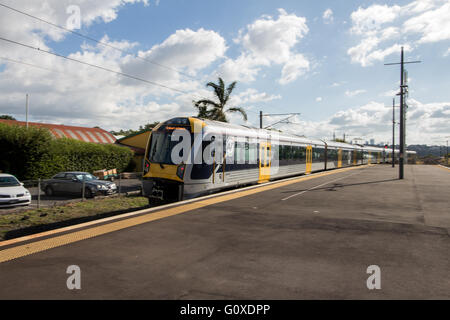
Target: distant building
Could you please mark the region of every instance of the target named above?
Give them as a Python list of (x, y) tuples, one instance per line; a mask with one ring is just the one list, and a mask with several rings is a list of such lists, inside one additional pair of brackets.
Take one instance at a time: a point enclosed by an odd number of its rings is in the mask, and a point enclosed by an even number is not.
[[(93, 128), (73, 126), (60, 125), (52, 124), (28, 122), (29, 127), (36, 127), (48, 129), (51, 134), (56, 138), (66, 138), (78, 140), (86, 142), (101, 144), (113, 144), (116, 142), (116, 138), (109, 132), (103, 129), (99, 128)], [(15, 125), (26, 126), (26, 122), (23, 121), (7, 120), (0, 119), (0, 123), (11, 125)]]
[(370, 145), (375, 145), (375, 140), (374, 139), (370, 139)]

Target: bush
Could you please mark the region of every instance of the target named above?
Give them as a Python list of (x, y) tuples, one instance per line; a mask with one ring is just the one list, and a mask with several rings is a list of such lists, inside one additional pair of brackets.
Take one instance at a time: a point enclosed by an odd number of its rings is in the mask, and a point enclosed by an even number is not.
[(96, 170), (117, 168), (118, 172), (122, 172), (129, 164), (133, 157), (133, 152), (128, 148), (115, 145), (104, 145), (89, 143), (71, 139), (54, 139), (48, 130), (32, 127), (27, 128), (22, 126), (11, 126), (0, 123), (0, 170), (6, 173), (13, 174), (22, 180), (28, 180), (40, 178), (48, 178), (57, 173), (63, 171), (83, 171), (92, 172)]

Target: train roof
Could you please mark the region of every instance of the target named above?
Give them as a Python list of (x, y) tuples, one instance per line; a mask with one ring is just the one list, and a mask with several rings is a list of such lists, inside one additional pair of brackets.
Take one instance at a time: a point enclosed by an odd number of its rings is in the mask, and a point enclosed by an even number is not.
[(313, 139), (303, 136), (281, 132), (275, 130), (271, 130), (256, 128), (240, 125), (238, 125), (211, 120), (207, 119), (195, 118), (200, 120), (206, 124), (205, 128), (207, 131), (231, 134), (238, 136), (245, 136), (253, 138), (260, 137), (276, 139), (280, 140), (280, 141), (296, 143), (308, 145), (320, 145), (325, 147), (325, 142), (321, 140), (317, 139)]
[[(392, 154), (392, 148), (385, 148), (353, 144), (309, 138), (304, 136), (272, 130), (262, 129), (243, 125), (239, 125), (207, 119), (195, 117), (181, 117), (175, 118), (166, 121), (165, 124), (174, 124), (178, 122), (184, 122), (189, 123), (191, 119), (197, 119), (205, 124), (204, 128), (208, 132), (231, 134), (237, 136), (243, 136), (253, 138), (262, 138), (260, 137), (276, 139), (281, 141), (302, 144), (320, 146), (324, 146), (346, 149), (353, 149), (366, 150), (376, 152), (381, 152), (385, 151)], [(407, 151), (405, 153), (416, 154), (416, 151)], [(399, 153), (399, 149), (395, 149), (394, 152)]]

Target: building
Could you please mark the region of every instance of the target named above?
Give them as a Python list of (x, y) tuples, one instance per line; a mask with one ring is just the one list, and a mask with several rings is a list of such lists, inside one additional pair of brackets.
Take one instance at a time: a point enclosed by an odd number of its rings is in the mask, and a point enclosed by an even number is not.
[[(86, 142), (101, 144), (113, 144), (116, 142), (116, 138), (109, 132), (103, 129), (97, 127), (93, 128), (73, 126), (51, 124), (31, 122), (27, 122), (29, 127), (36, 127), (48, 129), (51, 134), (56, 138), (65, 138), (74, 139)], [(15, 125), (26, 126), (27, 123), (23, 121), (8, 120), (0, 119), (0, 123), (11, 125)]]
[(135, 172), (142, 172), (143, 168), (143, 164), (146, 147), (152, 130), (145, 130), (140, 132), (127, 136), (116, 141), (116, 144), (128, 147), (134, 151), (134, 157), (133, 161), (134, 161), (136, 165)]

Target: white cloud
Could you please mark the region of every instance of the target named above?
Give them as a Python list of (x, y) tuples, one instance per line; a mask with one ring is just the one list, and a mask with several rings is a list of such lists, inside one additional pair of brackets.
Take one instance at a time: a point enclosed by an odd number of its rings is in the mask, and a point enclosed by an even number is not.
[(340, 82), (335, 82), (331, 84), (331, 87), (338, 87), (346, 83), (346, 81), (342, 81)]
[(292, 82), (302, 75), (306, 73), (310, 69), (310, 65), (308, 60), (301, 54), (297, 54), (292, 58), (287, 62), (286, 62), (282, 70), (282, 75), (279, 81), (279, 83), (283, 85)]
[(396, 96), (397, 94), (398, 92), (399, 94), (399, 89), (395, 90), (389, 90), (379, 95), (386, 97), (391, 97), (391, 98)]
[(259, 59), (247, 53), (243, 53), (235, 60), (228, 58), (225, 61), (219, 68), (218, 74), (222, 76), (224, 79), (228, 79), (231, 81), (237, 81), (247, 83), (256, 80), (256, 77), (261, 69), (261, 66), (267, 66), (270, 64), (264, 59)]
[(227, 59), (220, 68), (220, 72), (228, 78), (244, 82), (254, 81), (256, 76), (263, 66), (278, 65), (283, 65), (282, 74), (279, 82), (285, 84), (292, 81), (309, 69), (309, 62), (304, 56), (294, 51), (295, 47), (300, 41), (309, 31), (304, 17), (300, 17), (293, 14), (289, 14), (283, 9), (278, 9), (279, 15), (277, 19), (271, 17), (266, 15), (255, 21), (239, 32), (239, 37), (233, 41), (238, 44), (241, 44), (244, 52), (236, 59)]
[[(176, 69), (187, 69), (192, 72), (202, 69), (208, 66), (216, 60), (223, 57), (227, 49), (225, 41), (219, 34), (213, 31), (201, 28), (196, 31), (190, 29), (178, 30), (160, 44), (154, 46), (149, 50), (145, 52), (139, 52), (139, 56), (148, 60), (156, 61), (160, 64), (170, 66)], [(134, 62), (138, 65), (133, 66), (145, 73), (141, 68), (146, 68), (150, 65), (143, 60), (137, 59), (131, 59), (130, 63)]]
[[(43, 69), (30, 67), (8, 61), (0, 61), (4, 65), (0, 72), (0, 112), (24, 119), (24, 102), (25, 93), (30, 93), (30, 120), (90, 126), (98, 125), (108, 129), (135, 128), (147, 122), (166, 119), (178, 115), (194, 115), (195, 111), (192, 105), (192, 100), (210, 94), (204, 87), (204, 81), (187, 78), (172, 70), (157, 66), (105, 46), (85, 43), (69, 57), (112, 69), (166, 85), (185, 91), (190, 91), (187, 95), (177, 93), (171, 100), (158, 100), (176, 94), (170, 90), (122, 77), (121, 76), (47, 54), (18, 47), (0, 42), (1, 55), (42, 67)], [(195, 74), (223, 56), (226, 50), (225, 40), (216, 32), (202, 29), (195, 31), (187, 29), (176, 31), (165, 40), (139, 55), (145, 58), (189, 73)], [(94, 3), (49, 0), (42, 4), (26, 1), (16, 1), (13, 6), (42, 18), (64, 25), (67, 15), (65, 9), (68, 4), (80, 4), (83, 23), (104, 23), (116, 18), (118, 8), (127, 3), (140, 2), (132, 0), (101, 0)], [(8, 38), (37, 46), (43, 49), (53, 50), (47, 45), (48, 39), (61, 40), (67, 35), (57, 29), (2, 9), (0, 13), (0, 33)], [(139, 44), (126, 41), (111, 41), (106, 35), (101, 41), (124, 50), (131, 49)]]
[(430, 10), (409, 19), (404, 23), (405, 32), (409, 32), (418, 33), (422, 35), (418, 42), (419, 43), (423, 43), (436, 42), (450, 39), (450, 3), (447, 3), (442, 6), (434, 10)]
[(383, 24), (394, 21), (399, 15), (401, 10), (401, 7), (397, 5), (392, 6), (384, 5), (379, 5), (375, 4), (377, 5), (372, 5), (365, 9), (360, 7), (355, 11), (351, 14), (351, 18), (353, 25), (351, 31), (356, 34), (362, 34), (371, 33), (380, 29)]
[(322, 97), (318, 97), (314, 100), (317, 102), (321, 102), (323, 100)]
[[(339, 137), (345, 133), (347, 137), (360, 137), (365, 140), (374, 139), (378, 142), (390, 142), (392, 135), (392, 108), (384, 105), (383, 103), (373, 101), (364, 105), (337, 112), (332, 116), (325, 120), (321, 121), (306, 121), (300, 118), (293, 122), (298, 124), (280, 125), (275, 127), (286, 132), (324, 139), (331, 139), (334, 131)], [(407, 135), (406, 144), (421, 144), (425, 143), (432, 144), (434, 140), (450, 132), (450, 102), (432, 103), (425, 104), (409, 98), (406, 125)]]
[(258, 92), (256, 89), (250, 88), (238, 94), (231, 97), (233, 103), (237, 105), (246, 104), (248, 103), (267, 102), (279, 99), (281, 99), (281, 95), (271, 95), (265, 92)]
[(366, 8), (359, 8), (351, 14), (352, 24), (350, 32), (359, 38), (359, 43), (346, 51), (351, 58), (351, 61), (365, 67), (371, 65), (375, 62), (384, 60), (387, 56), (400, 51), (400, 47), (404, 46), (406, 51), (411, 51), (418, 46), (424, 43), (436, 42), (450, 39), (450, 2), (442, 0), (417, 0), (403, 6), (395, 5), (390, 6), (374, 4)]
[(366, 92), (366, 90), (360, 89), (358, 90), (351, 91), (347, 90), (345, 93), (345, 95), (348, 97), (353, 97), (355, 96)]
[(333, 22), (334, 18), (333, 15), (333, 11), (329, 8), (325, 10), (322, 16), (323, 20), (325, 24), (329, 24)]

